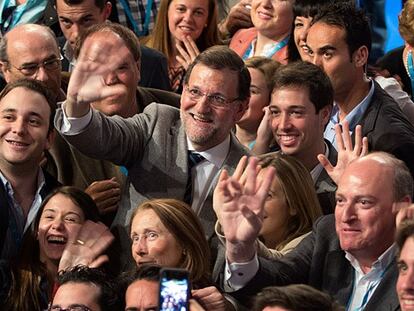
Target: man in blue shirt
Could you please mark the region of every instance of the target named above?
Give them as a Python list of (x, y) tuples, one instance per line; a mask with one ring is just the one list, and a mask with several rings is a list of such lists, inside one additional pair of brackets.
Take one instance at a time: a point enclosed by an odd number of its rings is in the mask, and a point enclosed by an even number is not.
[(350, 3), (339, 2), (326, 7), (312, 20), (313, 24), (309, 30), (307, 38), (307, 44), (309, 48), (308, 60), (321, 67), (329, 77), (334, 89), (334, 99), (335, 103), (331, 118), (325, 131), (325, 137), (336, 147), (336, 140), (334, 126), (347, 120), (350, 126), (350, 131), (353, 135), (356, 125), (362, 125), (362, 135), (368, 137), (369, 150), (384, 151), (389, 152), (406, 163), (413, 175), (414, 171), (414, 161), (412, 157), (414, 150), (414, 128), (403, 114), (398, 105), (376, 82), (366, 78), (365, 70), (371, 46), (371, 33), (368, 20), (363, 12)]

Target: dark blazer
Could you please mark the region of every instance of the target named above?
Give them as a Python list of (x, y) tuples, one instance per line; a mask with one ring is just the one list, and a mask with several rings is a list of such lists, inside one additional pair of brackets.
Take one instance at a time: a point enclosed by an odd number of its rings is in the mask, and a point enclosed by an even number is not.
[[(336, 205), (335, 194), (337, 187), (336, 185), (329, 176), (325, 169), (323, 169), (315, 183), (315, 188), (320, 205), (322, 209), (323, 214), (325, 215), (333, 213)], [(332, 165), (336, 165), (338, 155), (336, 150), (330, 142), (325, 139), (325, 143), (326, 143), (329, 149), (329, 154), (328, 158)]]
[[(3, 183), (0, 181), (0, 255), (2, 252), (5, 240), (7, 229), (9, 225), (9, 211), (10, 207), (7, 192)], [(41, 190), (40, 193), (41, 198), (43, 199), (51, 192), (60, 185), (58, 181), (48, 173), (44, 171), (45, 184)]]
[[(242, 289), (232, 294), (236, 299), (246, 302), (246, 298), (251, 297), (266, 286), (281, 286), (291, 284), (308, 284), (331, 295), (343, 305), (347, 305), (353, 288), (354, 269), (345, 257), (345, 252), (340, 248), (339, 241), (335, 231), (335, 222), (334, 215), (328, 215), (320, 218), (315, 224), (312, 233), (299, 244), (297, 248), (279, 260), (267, 260), (259, 258), (260, 265), (259, 270), (253, 279)], [(381, 282), (373, 294), (364, 311), (381, 311), (400, 310), (398, 298), (395, 290), (395, 286), (398, 275), (395, 259), (386, 272)]]
[(141, 45), (141, 79), (139, 83), (140, 86), (145, 87), (160, 89), (168, 91), (171, 91), (171, 86), (170, 81), (168, 75), (168, 62), (166, 56), (160, 52), (154, 49)]
[(362, 135), (368, 137), (369, 150), (378, 151), (384, 151), (392, 154), (406, 163), (413, 177), (414, 175), (414, 128), (404, 115), (396, 102), (374, 81), (375, 87), (372, 99), (359, 124), (362, 124)]

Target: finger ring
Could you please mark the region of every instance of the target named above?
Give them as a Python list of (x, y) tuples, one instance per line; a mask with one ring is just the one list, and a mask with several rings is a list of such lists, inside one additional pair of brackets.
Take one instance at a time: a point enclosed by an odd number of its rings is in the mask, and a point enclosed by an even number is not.
[(84, 245), (85, 243), (85, 242), (79, 239), (77, 239), (76, 242), (76, 244)]

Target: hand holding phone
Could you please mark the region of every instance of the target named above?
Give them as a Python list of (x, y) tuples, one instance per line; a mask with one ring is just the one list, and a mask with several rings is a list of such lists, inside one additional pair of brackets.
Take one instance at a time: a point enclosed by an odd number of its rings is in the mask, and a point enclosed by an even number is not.
[(175, 268), (163, 268), (160, 273), (161, 273), (159, 291), (159, 311), (188, 311), (189, 307), (190, 289), (189, 274), (187, 270)]

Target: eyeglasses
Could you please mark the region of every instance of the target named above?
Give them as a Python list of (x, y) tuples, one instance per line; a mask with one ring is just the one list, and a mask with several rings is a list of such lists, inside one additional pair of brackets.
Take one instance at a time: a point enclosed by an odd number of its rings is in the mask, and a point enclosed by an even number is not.
[(240, 99), (238, 98), (237, 98), (230, 100), (226, 98), (223, 96), (215, 94), (209, 94), (201, 92), (199, 89), (195, 88), (191, 88), (188, 86), (185, 87), (190, 99), (191, 100), (195, 102), (198, 101), (203, 97), (205, 96), (208, 102), (215, 107), (220, 108), (227, 108), (229, 104), (238, 100)]
[(44, 61), (40, 63), (33, 63), (24, 65), (20, 67), (17, 67), (9, 63), (11, 66), (20, 71), (23, 75), (28, 76), (32, 76), (37, 73), (40, 67), (42, 67), (46, 70), (49, 71), (53, 71), (58, 69), (60, 65), (60, 61), (63, 60), (63, 56), (61, 54), (60, 57), (47, 60)]
[(52, 311), (92, 311), (90, 308), (82, 304), (73, 304), (75, 305), (71, 305), (67, 308), (62, 308), (59, 306), (52, 306), (47, 310)]

